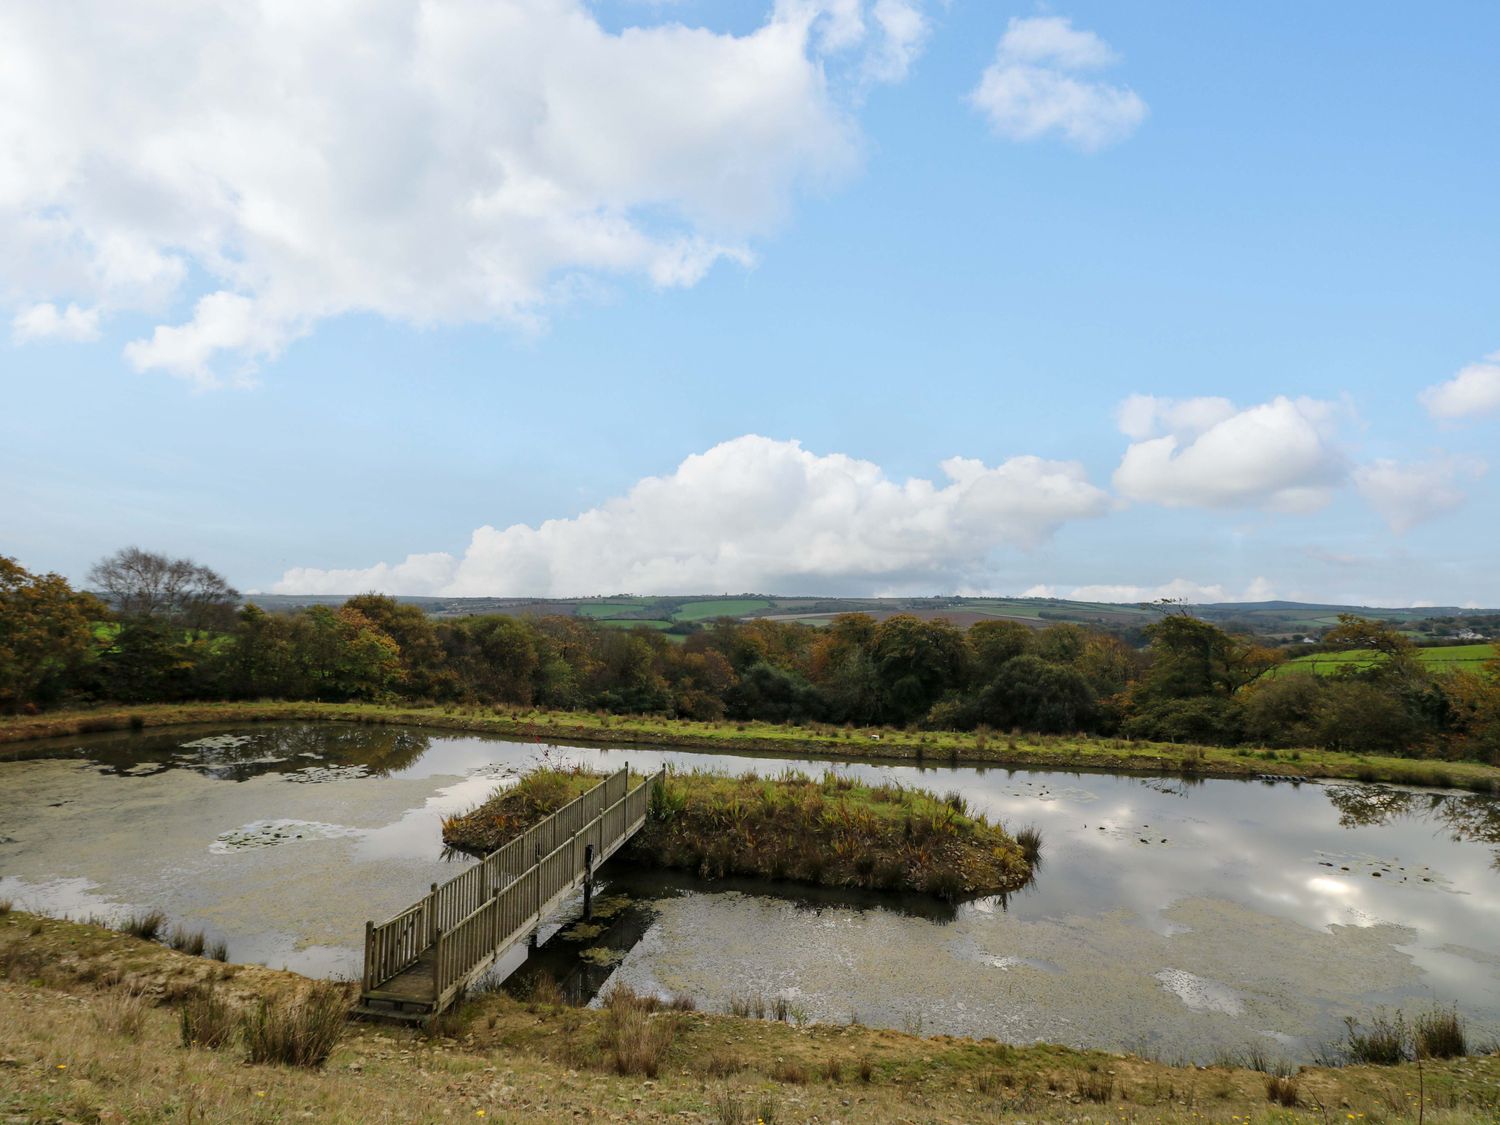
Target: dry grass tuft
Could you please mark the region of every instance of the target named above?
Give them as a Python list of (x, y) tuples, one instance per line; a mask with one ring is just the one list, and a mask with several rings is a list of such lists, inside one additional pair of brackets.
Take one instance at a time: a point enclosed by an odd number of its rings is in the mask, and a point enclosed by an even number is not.
[(183, 1047), (201, 1047), (212, 1050), (220, 1049), (232, 1041), (238, 1029), (238, 1021), (232, 1008), (225, 999), (211, 988), (198, 990), (185, 999), (179, 1012), (180, 1041)]
[(1469, 1053), (1465, 1020), (1455, 1009), (1435, 1009), (1419, 1015), (1413, 1020), (1412, 1031), (1415, 1049), (1419, 1057), (1427, 1059), (1447, 1059), (1463, 1057)]
[(1079, 1097), (1086, 1101), (1105, 1105), (1114, 1097), (1115, 1083), (1112, 1075), (1099, 1070), (1086, 1070), (1075, 1076), (1075, 1089)]
[(329, 982), (316, 982), (303, 998), (273, 1006), (264, 1000), (241, 1020), (248, 1060), (253, 1063), (269, 1063), (311, 1068), (322, 1067), (345, 1031), (348, 1003), (342, 986)]
[(183, 927), (179, 926), (173, 928), (166, 942), (172, 949), (195, 956), (202, 956), (207, 946), (207, 940), (203, 930), (191, 931)]
[(1296, 1108), (1300, 1103), (1299, 1083), (1297, 1077), (1292, 1074), (1267, 1074), (1265, 1085), (1267, 1100), (1284, 1108)]
[(675, 1013), (658, 1011), (661, 1002), (654, 996), (640, 996), (627, 986), (618, 985), (611, 992), (606, 1002), (604, 1045), (613, 1070), (619, 1075), (642, 1075), (655, 1079), (676, 1037), (680, 1017)]
[(146, 941), (155, 940), (163, 931), (166, 924), (166, 915), (157, 909), (144, 914), (129, 916), (120, 926), (121, 931)]
[(132, 988), (111, 991), (94, 1010), (97, 1025), (104, 1031), (133, 1041), (138, 1040), (141, 1036), (151, 1004), (143, 991)]

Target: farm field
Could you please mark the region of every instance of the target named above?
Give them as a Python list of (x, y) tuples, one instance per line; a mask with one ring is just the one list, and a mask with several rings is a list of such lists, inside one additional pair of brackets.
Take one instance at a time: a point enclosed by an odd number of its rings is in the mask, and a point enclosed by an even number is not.
[[(1461, 670), (1478, 671), (1500, 654), (1495, 644), (1482, 643), (1468, 645), (1433, 647), (1419, 650), (1419, 659), (1425, 665), (1435, 670)], [(1289, 661), (1276, 670), (1281, 674), (1309, 674), (1332, 675), (1343, 669), (1356, 669), (1368, 667), (1380, 658), (1373, 651), (1356, 649), (1335, 653), (1321, 653), (1311, 654)]]

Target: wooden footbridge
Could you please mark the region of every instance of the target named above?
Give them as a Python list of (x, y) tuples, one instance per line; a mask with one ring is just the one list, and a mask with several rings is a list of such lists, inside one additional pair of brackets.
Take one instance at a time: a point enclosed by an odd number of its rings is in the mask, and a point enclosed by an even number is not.
[(588, 898), (594, 869), (627, 842), (645, 823), (652, 788), (664, 775), (665, 770), (630, 788), (628, 767), (617, 772), (445, 884), (434, 884), (423, 900), (383, 923), (367, 922), (360, 1014), (418, 1021), (441, 1011), (515, 946), (535, 937), (546, 917), (582, 885)]

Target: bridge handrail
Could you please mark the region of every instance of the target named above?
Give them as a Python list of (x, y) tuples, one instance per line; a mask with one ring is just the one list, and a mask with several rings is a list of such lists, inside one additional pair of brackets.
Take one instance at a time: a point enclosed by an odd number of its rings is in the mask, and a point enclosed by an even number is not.
[[(596, 856), (620, 833), (605, 834), (602, 829), (603, 820), (623, 802), (631, 800), (640, 805), (640, 815), (626, 815), (619, 831), (623, 832), (643, 815), (649, 799), (648, 787), (664, 774), (664, 770), (630, 790), (628, 767), (623, 767), (446, 883), (433, 885), (424, 899), (382, 923), (366, 923), (364, 988), (368, 991), (417, 963), (428, 948), (438, 946), (437, 954), (445, 953), (439, 936), (480, 924), (472, 920), (489, 910), (497, 927), (514, 912), (494, 903), (546, 902), (583, 867), (581, 839), (594, 843)], [(542, 864), (570, 843), (575, 844), (574, 872), (536, 900), (536, 881), (545, 881)], [(538, 870), (537, 880), (529, 879), (533, 870)], [(523, 887), (531, 887), (529, 899)]]
[(511, 943), (532, 926), (539, 924), (545, 907), (585, 870), (585, 848), (592, 843), (598, 856), (604, 848), (627, 836), (635, 824), (644, 820), (649, 808), (650, 790), (666, 774), (662, 769), (622, 795), (533, 865), (523, 876), (496, 890), (492, 897), (450, 928), (442, 929), (436, 937), (433, 977), (433, 999), (440, 1002), (446, 992), (493, 952)]

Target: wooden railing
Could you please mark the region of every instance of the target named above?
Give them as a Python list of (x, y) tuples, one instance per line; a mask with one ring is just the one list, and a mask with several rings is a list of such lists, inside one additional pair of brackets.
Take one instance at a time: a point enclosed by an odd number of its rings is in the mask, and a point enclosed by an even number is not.
[(367, 923), (364, 988), (367, 993), (419, 962), (428, 949), (433, 949), (432, 1003), (441, 1007), (450, 992), (480, 965), (539, 925), (556, 900), (583, 879), (590, 861), (600, 863), (641, 826), (648, 811), (651, 789), (664, 775), (664, 770), (630, 789), (628, 769), (621, 769), (448, 882), (433, 885), (428, 895), (409, 909), (380, 924)]

